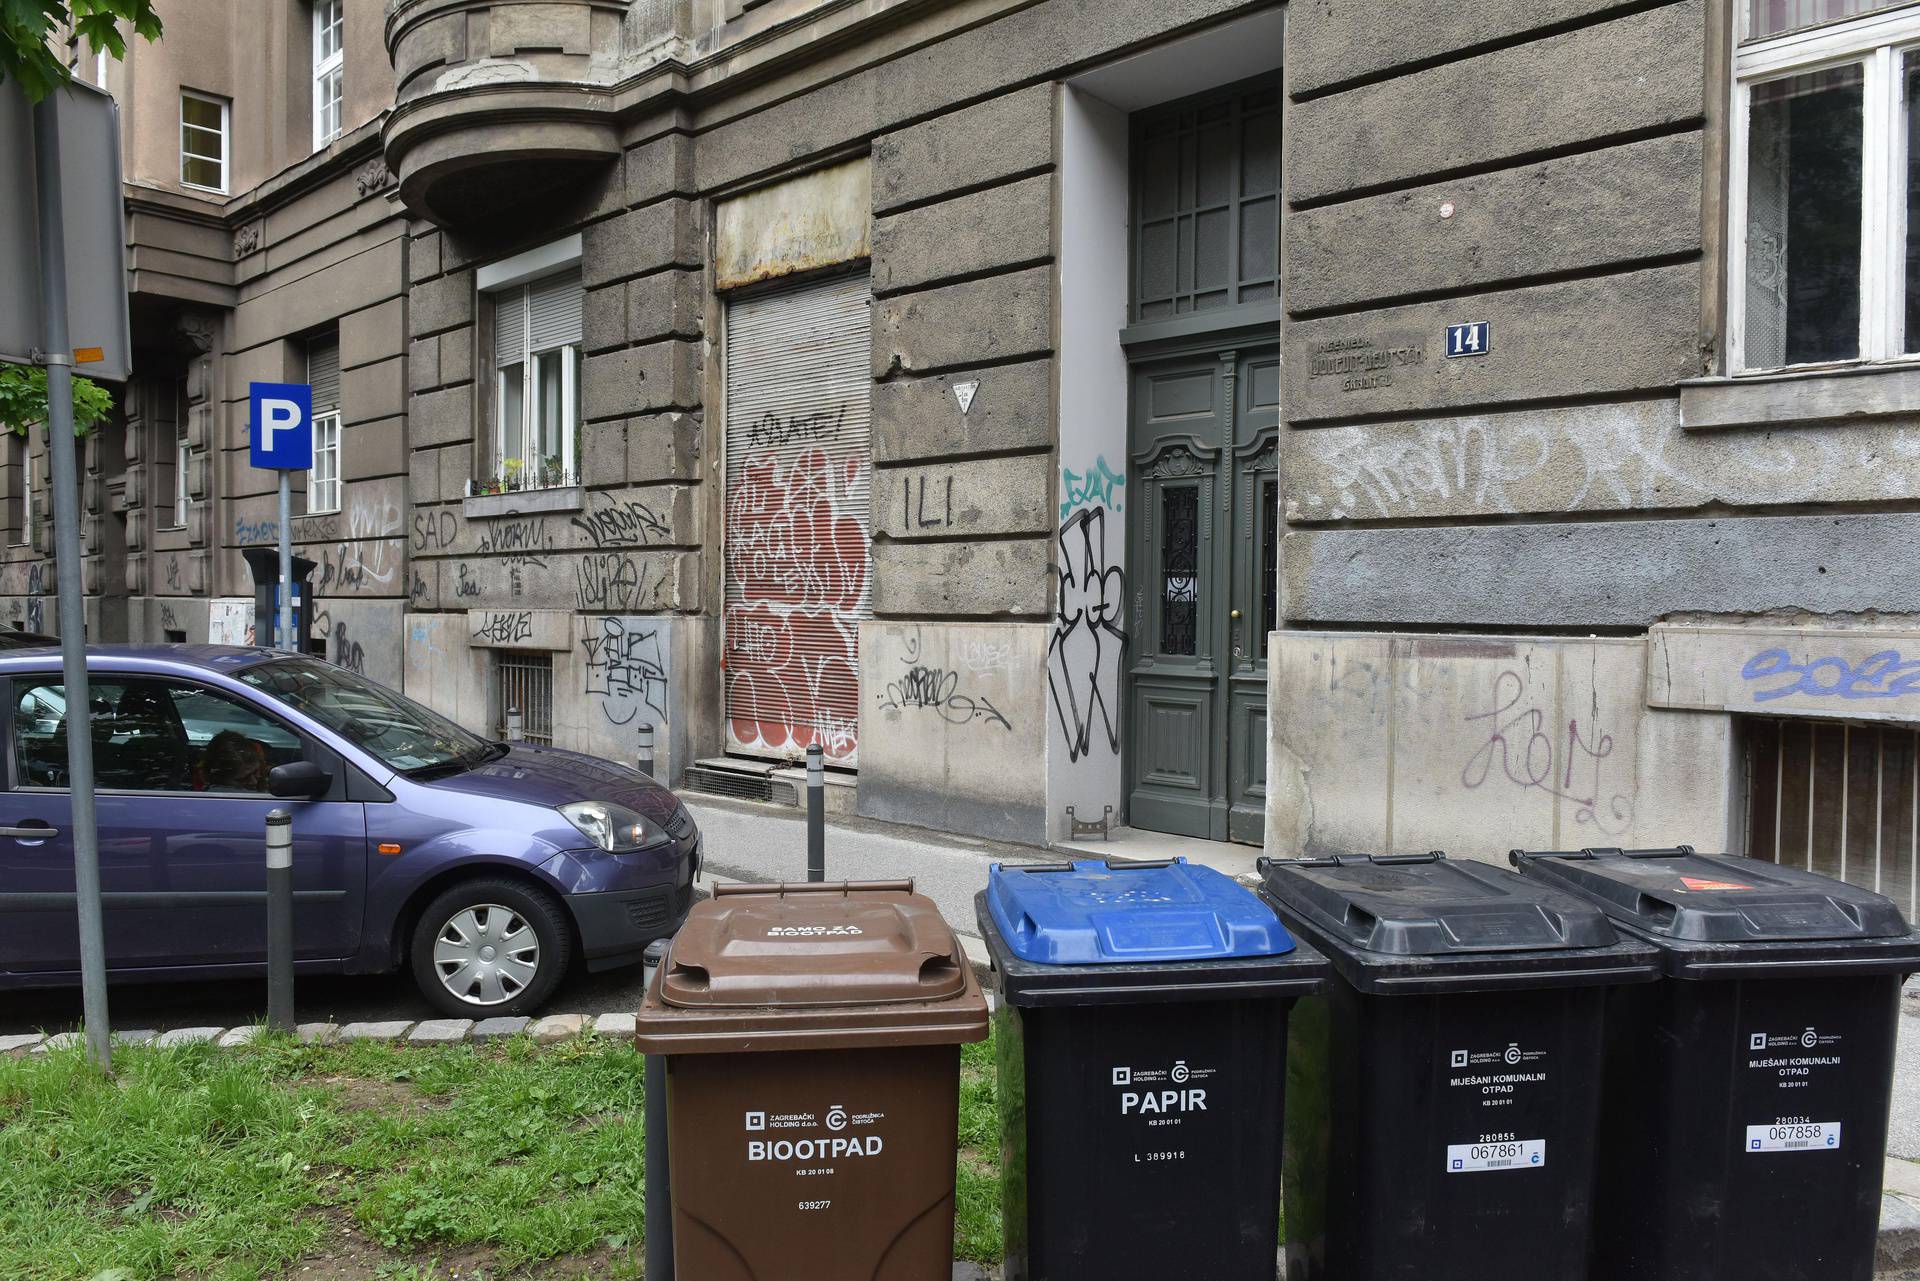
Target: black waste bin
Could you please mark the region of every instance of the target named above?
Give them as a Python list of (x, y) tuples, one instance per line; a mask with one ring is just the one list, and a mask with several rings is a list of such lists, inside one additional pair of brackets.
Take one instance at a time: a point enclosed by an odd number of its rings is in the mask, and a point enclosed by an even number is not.
[(1326, 960), (1291, 937), (1268, 906), (1228, 877), (1181, 859), (1152, 862), (1085, 861), (994, 868), (975, 908), (995, 969), (1006, 1281), (1272, 1281), (1276, 1274), (1286, 1022), (1292, 1001), (1325, 985)]
[(1595, 1275), (1613, 1281), (1726, 1278), (1744, 1281), (1865, 1281), (1873, 1275), (1901, 983), (1920, 966), (1920, 941), (1889, 899), (1823, 876), (1748, 859), (1703, 855), (1679, 849), (1514, 853), (1513, 861), (1526, 877), (1571, 891), (1599, 905), (1622, 930), (1657, 946), (1665, 982), (1618, 994), (1606, 1062), (1606, 1096), (1596, 1214)]
[(1285, 1194), (1288, 1281), (1581, 1281), (1587, 1275), (1604, 1016), (1608, 988), (1656, 978), (1653, 949), (1621, 938), (1594, 906), (1499, 868), (1433, 855), (1262, 861), (1263, 891), (1295, 933), (1328, 955), (1337, 975), (1325, 998), (1302, 1001), (1292, 1019), (1288, 1059)]

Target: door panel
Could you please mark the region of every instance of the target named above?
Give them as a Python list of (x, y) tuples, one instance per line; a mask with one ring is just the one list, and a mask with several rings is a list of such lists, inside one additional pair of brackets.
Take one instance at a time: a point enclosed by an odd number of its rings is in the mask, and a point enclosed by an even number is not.
[[(263, 964), (266, 956), (264, 826), (267, 812), (282, 807), (293, 813), (294, 945), (297, 959), (341, 959), (356, 950), (362, 921), (366, 852), (364, 808), (347, 800), (286, 801), (265, 794), (265, 770), (292, 759), (313, 759), (338, 772), (341, 763), (250, 702), (187, 683), (103, 675), (91, 682), (98, 842), (108, 965), (115, 969), (221, 964)], [(64, 699), (58, 676), (14, 681), (14, 777), (0, 804), (6, 827), (45, 821), (61, 831), (58, 840), (0, 839), (0, 969), (68, 972), (78, 967), (78, 937), (71, 837), (72, 804), (66, 789)], [(35, 699), (61, 709), (51, 717), (30, 718), (21, 710)]]
[(1278, 523), (1278, 349), (1264, 344), (1250, 351), (1211, 352), (1139, 363), (1133, 371), (1130, 454), (1139, 500), (1133, 507), (1131, 565), (1139, 567), (1131, 608), (1133, 646), (1128, 821), (1136, 826), (1208, 839), (1260, 843), (1264, 835), (1267, 635), (1276, 624)]

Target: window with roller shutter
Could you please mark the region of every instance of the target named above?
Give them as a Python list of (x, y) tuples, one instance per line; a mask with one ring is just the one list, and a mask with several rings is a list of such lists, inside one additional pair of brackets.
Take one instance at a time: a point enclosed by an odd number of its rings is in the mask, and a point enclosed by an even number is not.
[(486, 485), (495, 493), (578, 484), (578, 391), (584, 305), (581, 277), (578, 266), (522, 284), (492, 291), (494, 347), (494, 466)]
[(337, 335), (330, 334), (310, 340), (307, 346), (307, 380), (312, 389), (314, 433), (314, 464), (307, 476), (305, 511), (309, 514), (335, 512), (340, 508), (340, 459), (341, 435), (339, 345)]
[(870, 285), (863, 273), (737, 298), (728, 307), (726, 340), (725, 471), (726, 477), (723, 681), (729, 750), (791, 759), (816, 741), (833, 764), (857, 765), (860, 620), (871, 617)]

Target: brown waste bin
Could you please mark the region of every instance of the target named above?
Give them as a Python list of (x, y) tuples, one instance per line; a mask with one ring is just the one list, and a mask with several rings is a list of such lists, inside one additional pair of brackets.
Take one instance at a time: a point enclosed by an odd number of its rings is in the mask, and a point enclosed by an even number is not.
[(636, 1042), (644, 1053), (666, 1055), (675, 1264), (680, 1281), (945, 1281), (951, 1274), (955, 1205), (959, 1044), (985, 1039), (986, 1002), (958, 941), (932, 902), (902, 882), (716, 886), (714, 899), (694, 906), (641, 1004)]

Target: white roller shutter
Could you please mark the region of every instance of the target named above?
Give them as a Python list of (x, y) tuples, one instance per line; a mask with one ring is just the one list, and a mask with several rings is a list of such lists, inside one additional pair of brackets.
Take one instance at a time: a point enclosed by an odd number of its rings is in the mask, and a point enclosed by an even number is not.
[(723, 676), (729, 749), (760, 755), (794, 758), (819, 741), (829, 762), (857, 764), (860, 620), (871, 617), (870, 284), (866, 274), (788, 288), (732, 302), (727, 311), (725, 435), (726, 488)]
[(581, 276), (578, 269), (532, 282), (527, 286), (529, 318), (528, 350), (536, 352), (563, 345), (578, 345), (582, 342), (584, 298)]
[(339, 408), (340, 367), (338, 339), (334, 336), (311, 339), (307, 345), (307, 380), (312, 389), (312, 409), (317, 416)]

